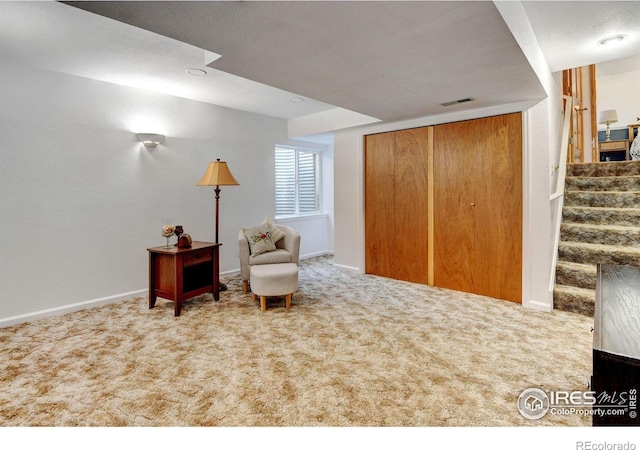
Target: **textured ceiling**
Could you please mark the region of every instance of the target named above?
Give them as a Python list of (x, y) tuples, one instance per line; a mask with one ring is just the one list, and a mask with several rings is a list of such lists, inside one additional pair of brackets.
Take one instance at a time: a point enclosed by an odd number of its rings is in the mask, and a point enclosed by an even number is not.
[[(381, 119), (391, 121), (515, 102), (533, 102), (546, 95), (492, 1), (434, 1), (314, 2), (213, 1), (14, 2), (0, 1), (0, 59), (8, 62), (12, 58), (37, 67), (163, 93), (285, 119), (309, 119), (321, 123), (334, 113), (349, 120), (329, 121), (333, 130)], [(631, 61), (640, 53), (640, 2), (590, 1), (534, 1), (521, 3), (552, 71), (593, 63)], [(629, 36), (624, 46), (613, 49), (596, 45), (600, 38), (622, 32)], [(475, 101), (443, 108), (440, 103), (474, 96)], [(193, 77), (184, 72), (191, 67), (206, 69), (206, 77)], [(207, 66), (205, 51), (218, 53), (221, 57)], [(617, 64), (612, 70), (625, 70), (631, 63)], [(305, 101), (293, 104), (291, 97), (300, 97)]]
[(67, 2), (73, 5), (222, 55), (210, 67), (383, 120), (397, 120), (446, 112), (441, 103), (469, 97), (476, 100), (467, 106), (475, 108), (542, 98), (545, 92), (492, 2), (163, 2), (124, 2)]
[[(206, 67), (204, 61), (204, 50), (192, 45), (56, 2), (10, 2), (0, 1), (0, 61), (7, 62), (15, 59), (24, 64), (68, 74), (152, 91), (280, 118), (288, 119), (334, 109), (334, 106), (307, 98), (302, 103), (291, 103), (289, 98), (299, 95)], [(190, 68), (206, 69), (207, 76), (191, 76), (185, 71)]]
[[(567, 69), (626, 58), (640, 54), (640, 1), (526, 1), (523, 5), (551, 71), (555, 72)], [(604, 46), (597, 44), (602, 38), (619, 34), (628, 35), (622, 46)]]

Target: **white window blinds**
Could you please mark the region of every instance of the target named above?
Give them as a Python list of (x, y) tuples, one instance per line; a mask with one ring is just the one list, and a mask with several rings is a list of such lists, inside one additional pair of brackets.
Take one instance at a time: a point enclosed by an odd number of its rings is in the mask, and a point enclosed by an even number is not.
[(319, 158), (316, 153), (290, 148), (276, 147), (275, 154), (276, 216), (289, 216), (312, 213), (320, 211), (319, 198)]

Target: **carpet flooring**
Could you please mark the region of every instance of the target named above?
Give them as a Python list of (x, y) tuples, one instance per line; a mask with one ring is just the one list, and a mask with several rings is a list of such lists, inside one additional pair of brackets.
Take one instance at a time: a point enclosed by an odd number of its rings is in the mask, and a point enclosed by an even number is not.
[(331, 256), (301, 261), (299, 288), (288, 311), (284, 307), (284, 299), (271, 299), (264, 313), (249, 294), (244, 294), (239, 276), (224, 279), (229, 288), (217, 303), (207, 294), (186, 302), (180, 317), (173, 317), (173, 303), (159, 298), (154, 309), (148, 310), (147, 298), (138, 298), (0, 329), (0, 426), (36, 426), (147, 427), (151, 426), (228, 427), (346, 427), (365, 426), (407, 427), (590, 426), (589, 416), (548, 414), (537, 421), (521, 417), (515, 405), (523, 389), (535, 386), (543, 390), (586, 390), (591, 372), (592, 318), (563, 310), (549, 313), (526, 310), (519, 304), (378, 277), (347, 272), (334, 267)]

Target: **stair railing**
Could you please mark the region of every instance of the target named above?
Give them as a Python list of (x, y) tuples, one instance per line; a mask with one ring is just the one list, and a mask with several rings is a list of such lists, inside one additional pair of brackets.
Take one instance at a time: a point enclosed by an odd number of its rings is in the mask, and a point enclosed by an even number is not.
[(556, 278), (556, 269), (558, 258), (558, 252), (562, 219), (562, 213), (564, 201), (564, 194), (568, 152), (571, 118), (573, 107), (573, 98), (569, 96), (563, 95), (564, 103), (564, 112), (562, 136), (559, 160), (558, 165), (558, 173), (555, 190), (550, 197), (550, 201), (552, 212), (555, 203), (555, 223), (552, 224), (554, 233), (553, 254), (550, 277), (549, 293), (552, 304)]

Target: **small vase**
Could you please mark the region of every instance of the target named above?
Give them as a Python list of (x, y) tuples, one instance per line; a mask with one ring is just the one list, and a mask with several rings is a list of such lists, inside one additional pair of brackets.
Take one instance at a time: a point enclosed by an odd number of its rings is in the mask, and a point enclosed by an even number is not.
[(170, 244), (170, 238), (168, 235), (166, 238), (167, 241), (166, 246), (165, 248), (168, 249), (172, 248)]

